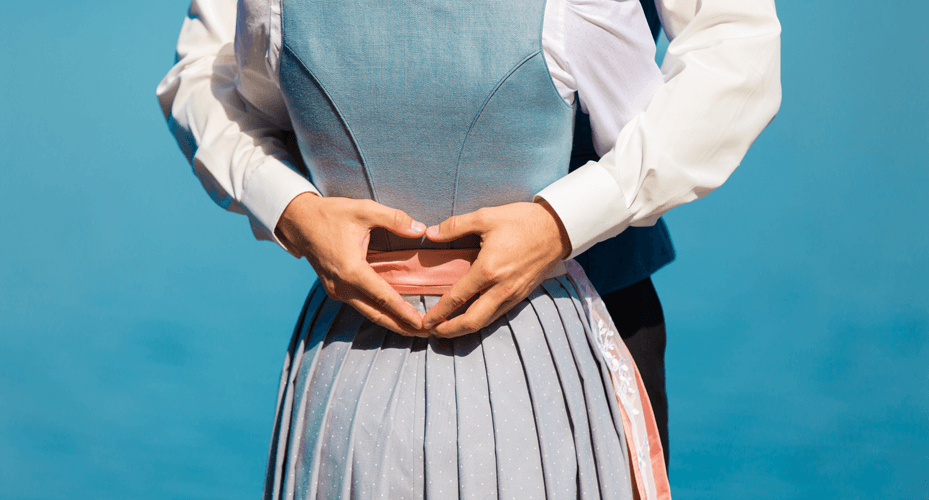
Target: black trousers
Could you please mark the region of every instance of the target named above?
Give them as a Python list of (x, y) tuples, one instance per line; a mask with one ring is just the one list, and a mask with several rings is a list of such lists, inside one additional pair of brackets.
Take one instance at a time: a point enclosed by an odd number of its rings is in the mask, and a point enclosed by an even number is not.
[(640, 373), (654, 412), (663, 447), (666, 468), (669, 464), (668, 417), (664, 358), (666, 346), (666, 330), (662, 308), (650, 277), (625, 288), (603, 295), (602, 298), (622, 338), (630, 352)]

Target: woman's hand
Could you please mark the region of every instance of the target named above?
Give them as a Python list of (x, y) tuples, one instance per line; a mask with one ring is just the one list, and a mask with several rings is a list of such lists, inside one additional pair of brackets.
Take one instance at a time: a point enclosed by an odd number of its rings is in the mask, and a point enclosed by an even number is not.
[[(431, 240), (439, 242), (451, 241), (468, 234), (478, 234), (482, 240), (481, 250), (469, 270), (426, 314), (423, 320), (423, 327), (440, 337), (454, 337), (474, 332), (494, 321), (528, 295), (555, 265), (570, 254), (571, 247), (569, 238), (558, 217), (548, 204), (543, 201), (538, 203), (517, 203), (491, 208), (484, 208), (471, 213), (452, 217), (435, 226), (429, 227), (425, 234)], [(446, 317), (479, 292), (481, 296), (470, 305), (466, 312), (446, 322)]]
[(423, 337), (429, 335), (422, 327), (422, 315), (408, 303), (383, 279), (369, 265), (366, 258), (371, 228), (381, 227), (401, 236), (411, 238), (422, 237), (426, 229), (425, 225), (414, 220), (401, 210), (387, 207), (370, 200), (321, 197), (311, 193), (303, 193), (292, 200), (280, 218), (275, 233), (295, 256), (307, 258), (329, 296), (352, 306), (371, 321), (401, 334)]

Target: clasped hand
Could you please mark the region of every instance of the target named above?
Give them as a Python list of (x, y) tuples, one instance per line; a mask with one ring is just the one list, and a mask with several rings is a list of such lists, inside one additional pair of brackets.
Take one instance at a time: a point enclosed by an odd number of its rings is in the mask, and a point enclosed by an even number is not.
[[(528, 295), (554, 266), (570, 253), (570, 241), (555, 212), (545, 203), (515, 203), (452, 217), (435, 226), (428, 228), (399, 209), (389, 208), (373, 201), (342, 198), (325, 198), (305, 192), (293, 200), (282, 215), (275, 233), (295, 256), (306, 257), (316, 272), (327, 294), (350, 305), (373, 322), (404, 335), (454, 337), (474, 332), (494, 321)], [(482, 242), (478, 256), (466, 274), (423, 316), (408, 303), (370, 267), (366, 260), (370, 232), (373, 227), (380, 227), (407, 238), (427, 237), (435, 242), (448, 242), (470, 234), (478, 235)], [(455, 310), (479, 294), (462, 314), (446, 320)]]

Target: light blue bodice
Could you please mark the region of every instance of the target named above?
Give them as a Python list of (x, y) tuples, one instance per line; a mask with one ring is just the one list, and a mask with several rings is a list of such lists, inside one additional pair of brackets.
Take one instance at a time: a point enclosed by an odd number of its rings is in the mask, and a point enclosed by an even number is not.
[[(532, 200), (534, 194), (568, 173), (574, 112), (555, 89), (541, 51), (544, 0), (472, 0), (468, 2), (387, 0), (344, 2), (284, 0), (280, 82), (302, 153), (313, 182), (324, 195), (373, 199), (389, 207), (401, 208), (417, 220), (432, 226), (452, 215), (470, 212), (482, 207)], [(390, 237), (389, 249), (420, 247), (425, 243)]]
[[(428, 225), (483, 207), (531, 200), (534, 194), (568, 173), (572, 157), (572, 138), (575, 112), (557, 93), (542, 54), (541, 37), (545, 0), (472, 0), (464, 3), (445, 0), (363, 0), (352, 2), (323, 2), (315, 0), (282, 0), (283, 42), (279, 79), (301, 152), (312, 180), (324, 195), (374, 200), (401, 209)], [(618, 237), (596, 246), (578, 259), (602, 293), (642, 280), (675, 257), (666, 228), (662, 222), (651, 228), (630, 228)], [(371, 248), (382, 250), (450, 246), (401, 238), (377, 229), (372, 233)], [(589, 128), (574, 141), (574, 164), (588, 160)], [(452, 247), (476, 247), (480, 243), (474, 237), (453, 242)]]

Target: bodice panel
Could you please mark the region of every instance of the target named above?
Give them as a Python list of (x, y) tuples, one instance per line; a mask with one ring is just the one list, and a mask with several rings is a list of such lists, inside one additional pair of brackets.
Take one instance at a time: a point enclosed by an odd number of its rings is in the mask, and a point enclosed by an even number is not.
[[(443, 0), (408, 2), (395, 0), (342, 3), (284, 0), (282, 17), (283, 39), (280, 73), (281, 87), (311, 179), (324, 195), (373, 199), (385, 205), (402, 209), (421, 222), (435, 224), (452, 215), (470, 212), (482, 207), (531, 200), (535, 193), (568, 173), (574, 113), (555, 89), (540, 47), (545, 0), (481, 0), (453, 4)], [(392, 238), (386, 249), (413, 248), (424, 244)]]

